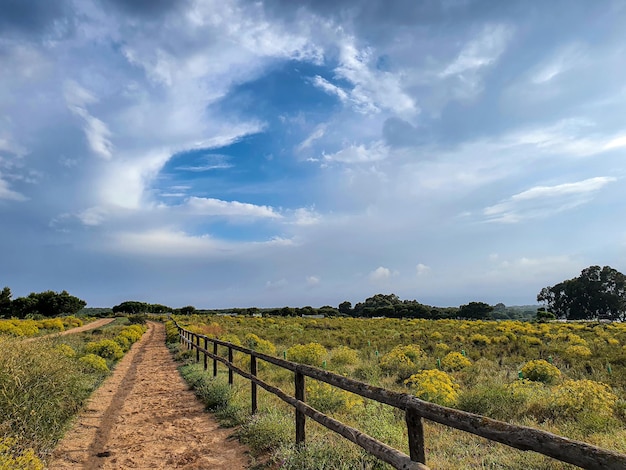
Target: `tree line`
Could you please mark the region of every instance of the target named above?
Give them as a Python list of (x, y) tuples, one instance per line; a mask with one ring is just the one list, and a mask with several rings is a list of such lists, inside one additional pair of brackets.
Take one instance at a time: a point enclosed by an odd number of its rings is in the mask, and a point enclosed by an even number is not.
[(30, 318), (40, 316), (47, 317), (51, 317), (63, 315), (72, 315), (77, 313), (87, 305), (85, 301), (77, 297), (70, 295), (67, 291), (55, 292), (50, 290), (38, 293), (33, 292), (25, 297), (18, 297), (12, 300), (12, 293), (10, 287), (4, 287), (0, 293), (0, 318)]

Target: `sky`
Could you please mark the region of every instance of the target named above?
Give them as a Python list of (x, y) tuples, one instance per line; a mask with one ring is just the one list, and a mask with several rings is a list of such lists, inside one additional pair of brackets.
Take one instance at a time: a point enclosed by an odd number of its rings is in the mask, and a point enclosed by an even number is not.
[(511, 305), (534, 304), (541, 288), (576, 276), (588, 265), (607, 265), (626, 273), (626, 2), (558, 0), (548, 2), (464, 0), (272, 0), (248, 1), (226, 0), (0, 0), (0, 286), (10, 286), (15, 297), (46, 290), (67, 290), (97, 308), (132, 300), (201, 308), (315, 306), (361, 301), (379, 292), (432, 305), (456, 306), (473, 301)]

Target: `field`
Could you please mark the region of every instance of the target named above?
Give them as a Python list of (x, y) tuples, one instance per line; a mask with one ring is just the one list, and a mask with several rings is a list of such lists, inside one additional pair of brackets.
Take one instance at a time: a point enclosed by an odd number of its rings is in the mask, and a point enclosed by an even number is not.
[[(307, 363), (386, 388), (413, 393), (420, 398), (514, 423), (527, 425), (624, 453), (626, 449), (626, 326), (621, 324), (577, 323), (537, 323), (506, 321), (413, 320), (334, 318), (317, 319), (204, 316), (181, 316), (176, 319), (191, 330), (295, 361)], [(270, 461), (280, 464), (280, 468), (389, 468), (310, 422), (307, 426), (307, 448), (301, 451), (293, 447), (293, 411), (268, 394), (260, 392), (260, 412), (251, 419), (249, 415), (249, 383), (237, 378), (231, 391), (225, 383), (225, 367), (215, 381), (197, 366), (189, 364), (182, 369), (188, 380), (196, 385), (207, 403), (227, 425), (241, 425), (238, 436), (259, 454), (270, 453)], [(549, 469), (574, 468), (530, 452), (522, 452), (428, 422), (426, 426), (427, 460), (431, 468), (526, 468)], [(307, 378), (307, 403), (405, 452), (407, 440), (403, 414)], [(291, 393), (293, 389), (293, 374), (265, 364), (258, 373), (262, 379)], [(235, 362), (246, 369), (245, 358), (235, 356)], [(181, 351), (182, 359), (189, 354)]]

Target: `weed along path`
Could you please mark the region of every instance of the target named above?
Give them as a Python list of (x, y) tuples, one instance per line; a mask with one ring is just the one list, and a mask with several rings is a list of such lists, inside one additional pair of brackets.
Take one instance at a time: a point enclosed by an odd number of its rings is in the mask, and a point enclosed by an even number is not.
[(48, 463), (48, 469), (150, 469), (237, 470), (249, 468), (247, 449), (230, 437), (232, 431), (220, 428), (211, 415), (204, 411), (204, 407), (180, 376), (177, 367), (165, 345), (164, 324), (149, 322), (149, 329), (118, 364), (113, 373), (93, 395), (71, 429), (55, 450)]

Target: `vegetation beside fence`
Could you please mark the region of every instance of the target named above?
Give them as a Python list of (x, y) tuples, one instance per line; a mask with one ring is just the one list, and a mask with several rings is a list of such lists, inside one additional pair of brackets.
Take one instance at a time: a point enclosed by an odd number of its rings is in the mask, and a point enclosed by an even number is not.
[[(298, 448), (306, 441), (305, 416), (310, 418), (358, 445), (371, 454), (397, 468), (407, 468), (426, 469), (426, 451), (423, 418), (438, 423), (522, 450), (531, 450), (584, 468), (597, 469), (621, 469), (626, 467), (626, 455), (562, 437), (545, 431), (526, 426), (514, 425), (420, 400), (414, 396), (377, 387), (318, 368), (289, 361), (229, 342), (212, 338), (177, 326), (180, 340), (197, 362), (202, 362), (205, 370), (211, 365), (213, 377), (218, 376), (217, 365), (221, 361), (228, 369), (228, 383), (233, 385), (235, 373), (250, 381), (251, 413), (257, 412), (257, 387), (261, 387), (295, 408), (295, 443)], [(408, 455), (376, 439), (317, 410), (306, 403), (306, 377), (370, 400), (392, 406), (405, 413), (406, 433), (408, 440)], [(258, 377), (258, 365), (268, 363), (293, 373), (294, 397)], [(235, 365), (235, 354), (243, 355), (243, 362), (248, 364), (247, 371)], [(225, 349), (227, 357), (218, 354), (220, 348)]]

